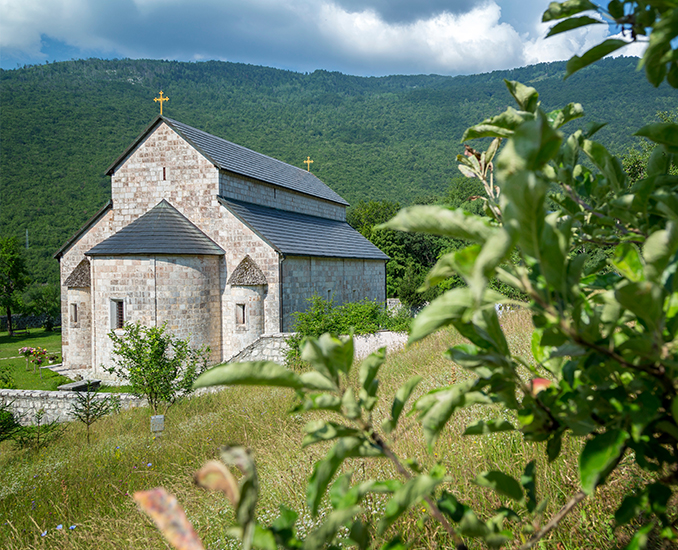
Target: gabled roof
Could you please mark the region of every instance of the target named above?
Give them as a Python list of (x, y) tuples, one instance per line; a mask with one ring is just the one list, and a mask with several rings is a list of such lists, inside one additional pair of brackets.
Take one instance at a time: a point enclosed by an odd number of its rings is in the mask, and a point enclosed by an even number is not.
[(119, 158), (105, 171), (110, 176), (118, 166), (155, 128), (161, 122), (166, 123), (219, 169), (227, 171), (297, 192), (343, 205), (349, 206), (345, 200), (310, 172), (264, 155), (169, 118), (159, 116), (151, 124)]
[(276, 250), (285, 255), (340, 258), (369, 259), (386, 261), (390, 258), (345, 222), (271, 208), (219, 197), (219, 202)]
[(88, 288), (91, 286), (90, 269), (90, 264), (87, 259), (83, 259), (76, 267), (67, 278), (64, 283), (65, 286), (69, 288)]
[(267, 283), (266, 277), (254, 260), (247, 254), (233, 272), (228, 280), (228, 284), (242, 286), (253, 286), (266, 285)]
[(112, 200), (110, 200), (91, 218), (52, 256), (57, 260), (61, 258), (68, 248), (93, 226), (106, 212), (112, 208)]
[(226, 253), (213, 241), (171, 205), (166, 200), (162, 200), (158, 205), (85, 253), (88, 256), (107, 256), (149, 254), (189, 255), (222, 255)]

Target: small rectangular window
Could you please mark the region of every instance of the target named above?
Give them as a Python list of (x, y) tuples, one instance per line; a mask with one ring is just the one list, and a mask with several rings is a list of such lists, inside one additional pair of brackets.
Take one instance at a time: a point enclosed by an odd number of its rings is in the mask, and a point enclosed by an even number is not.
[(72, 323), (75, 324), (78, 322), (78, 308), (77, 304), (71, 302), (70, 307), (70, 318)]
[(245, 323), (245, 304), (236, 304), (236, 324), (240, 325), (244, 325)]
[(166, 179), (166, 167), (163, 167), (163, 178), (162, 178), (164, 182)]
[(123, 300), (111, 300), (111, 329), (123, 329), (125, 320), (124, 315), (124, 304)]

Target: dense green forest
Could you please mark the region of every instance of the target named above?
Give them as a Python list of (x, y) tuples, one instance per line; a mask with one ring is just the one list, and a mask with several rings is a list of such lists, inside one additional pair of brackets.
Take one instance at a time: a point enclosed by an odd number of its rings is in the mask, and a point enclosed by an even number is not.
[(38, 282), (57, 282), (58, 265), (51, 255), (110, 198), (110, 189), (105, 170), (159, 112), (153, 99), (161, 89), (172, 99), (164, 105), (165, 115), (300, 167), (308, 155), (314, 160), (312, 171), (351, 203), (378, 200), (398, 201), (401, 205), (458, 195), (459, 178), (455, 158), (463, 149), (459, 142), (465, 128), (512, 103), (501, 79), (514, 79), (536, 87), (547, 110), (575, 100), (583, 104), (587, 115), (580, 124), (596, 119), (610, 124), (597, 135), (606, 146), (620, 155), (635, 145), (628, 137), (633, 130), (654, 119), (657, 112), (676, 109), (675, 91), (664, 85), (655, 90), (636, 69), (637, 58), (606, 59), (563, 81), (564, 63), (551, 63), (480, 75), (448, 77), (434, 75), (375, 77), (356, 77), (319, 70), (309, 74), (224, 62), (189, 63), (147, 60), (78, 60), (0, 71), (1, 130), (0, 169), (0, 235), (29, 238), (28, 263), (32, 278)]

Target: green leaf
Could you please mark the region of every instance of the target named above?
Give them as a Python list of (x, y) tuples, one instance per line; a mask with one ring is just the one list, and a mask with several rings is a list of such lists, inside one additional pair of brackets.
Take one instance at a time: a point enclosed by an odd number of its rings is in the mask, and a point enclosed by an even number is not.
[(293, 412), (315, 410), (329, 410), (337, 412), (341, 411), (341, 399), (337, 396), (324, 393), (322, 394), (312, 394), (303, 396), (303, 402), (297, 408), (293, 409)]
[(642, 527), (635, 533), (633, 537), (629, 543), (625, 548), (625, 550), (644, 550), (647, 546), (649, 540), (648, 536), (655, 526), (655, 522), (652, 522)]
[(352, 388), (348, 388), (344, 393), (342, 399), (342, 410), (345, 417), (354, 420), (360, 418), (361, 414), (361, 410), (355, 398), (354, 392)]
[(586, 16), (582, 16), (580, 17), (573, 17), (560, 22), (550, 29), (546, 36), (546, 38), (581, 27), (596, 24), (602, 24), (602, 21)]
[(257, 524), (255, 527), (252, 545), (254, 548), (258, 548), (264, 550), (277, 550), (278, 546), (277, 546), (274, 534), (269, 530), (264, 528)]
[(338, 388), (333, 381), (317, 371), (309, 371), (301, 374), (299, 376), (304, 385), (305, 389), (324, 391), (338, 391)]
[(539, 243), (540, 268), (545, 279), (553, 288), (563, 296), (567, 295), (567, 275), (566, 264), (570, 250), (571, 223), (566, 223), (562, 229), (559, 226), (560, 211), (545, 216), (542, 233)]
[(515, 81), (510, 81), (505, 79), (504, 82), (509, 91), (523, 111), (531, 113), (535, 113), (539, 105), (539, 95), (535, 88), (526, 86), (519, 82)]
[[(408, 344), (418, 341), (441, 328), (457, 321), (464, 322), (468, 320), (464, 318), (471, 308), (476, 306), (475, 299), (469, 288), (465, 287), (458, 287), (446, 292), (431, 302), (412, 322)], [(486, 289), (480, 306), (493, 308), (496, 303), (506, 303), (506, 297), (492, 290)]]
[(413, 391), (422, 379), (422, 376), (415, 376), (410, 379), (398, 389), (394, 398), (391, 409), (391, 416), (390, 420), (384, 422), (382, 425), (383, 430), (387, 433), (391, 433), (396, 427), (401, 414), (407, 401), (410, 397)]
[(526, 502), (526, 507), (529, 513), (533, 513), (536, 508), (537, 503), (536, 486), (536, 464), (535, 460), (531, 460), (526, 466), (520, 481), (525, 490), (527, 499)]
[(515, 430), (515, 427), (509, 422), (503, 419), (493, 419), (495, 420), (483, 421), (478, 421), (468, 426), (462, 435), (485, 435), (493, 433)]
[(344, 437), (354, 437), (358, 438), (362, 435), (359, 430), (333, 422), (328, 422), (321, 420), (308, 423), (303, 430), (307, 433), (302, 441), (302, 448), (316, 443)]
[(502, 205), (505, 227), (512, 232), (524, 254), (539, 260), (540, 243), (545, 219), (545, 202), (548, 185), (537, 178), (533, 172), (522, 171), (508, 179), (502, 190)]
[(462, 209), (455, 210), (438, 206), (414, 206), (403, 209), (392, 219), (384, 224), (379, 225), (376, 229), (390, 229), (413, 232), (421, 232), (470, 241), (483, 244), (497, 229), (492, 227), (486, 219), (468, 213)]
[(339, 439), (328, 453), (325, 458), (315, 463), (314, 470), (307, 485), (307, 500), (313, 516), (317, 515), (319, 505), (332, 478), (345, 459), (353, 457), (374, 457), (383, 455), (382, 451), (365, 439), (356, 437), (344, 437)]
[(333, 540), (338, 530), (363, 511), (360, 507), (356, 506), (346, 509), (333, 511), (329, 515), (318, 528), (312, 531), (306, 538), (302, 547), (305, 550), (316, 550), (326, 548)]
[(661, 320), (663, 301), (663, 292), (661, 287), (648, 281), (643, 281), (635, 283), (628, 283), (618, 287), (615, 291), (615, 297), (622, 306), (635, 315), (651, 330), (656, 330)]
[(549, 122), (554, 129), (558, 129), (568, 122), (584, 116), (584, 111), (582, 105), (578, 103), (570, 103), (563, 108), (563, 109), (552, 111), (547, 116)]
[(478, 538), (486, 538), (491, 532), (488, 526), (476, 516), (476, 514), (471, 509), (466, 508), (459, 524), (459, 530), (463, 536)]
[(438, 500), (437, 504), (440, 510), (454, 522), (456, 523), (460, 522), (464, 514), (468, 507), (462, 504), (450, 493), (444, 490), (441, 496)]
[(362, 361), (359, 371), (359, 380), (360, 386), (370, 395), (374, 395), (371, 393), (373, 385), (372, 384), (376, 377), (380, 368), (384, 364), (386, 353), (386, 348), (383, 347), (369, 355)]
[(561, 451), (562, 445), (562, 432), (558, 431), (550, 437), (547, 443), (547, 456), (549, 462), (553, 462), (559, 455)]
[(338, 372), (343, 372), (347, 375), (352, 365), (354, 348), (352, 335), (337, 338), (327, 333), (326, 333), (317, 338), (305, 338), (302, 344), (301, 359), (310, 363), (315, 369), (326, 377), (332, 380), (336, 385), (338, 382)]
[(678, 250), (678, 224), (674, 222), (669, 222), (664, 230), (660, 230), (655, 232), (649, 236), (643, 246), (643, 254), (646, 264), (646, 273), (647, 279), (657, 284), (664, 284), (663, 275), (669, 264), (675, 257)]
[(642, 259), (636, 247), (631, 243), (623, 243), (615, 248), (613, 257), (611, 261), (612, 265), (626, 278), (632, 282), (636, 282), (644, 280), (644, 268)]
[(193, 388), (207, 387), (218, 385), (253, 385), (287, 387), (301, 390), (306, 385), (298, 375), (284, 367), (275, 363), (267, 361), (258, 361), (256, 362), (232, 363), (215, 366), (199, 376), (193, 384)]
[(621, 162), (617, 158), (610, 154), (604, 146), (594, 141), (585, 140), (583, 144), (582, 149), (585, 153), (598, 168), (606, 178), (615, 191), (619, 191), (625, 186), (626, 177)]
[[(467, 129), (462, 138), (462, 142), (473, 139), (488, 137), (504, 138), (511, 137), (516, 129), (524, 122), (534, 118), (534, 114), (523, 111), (518, 111), (510, 106), (505, 112), (497, 116), (486, 119), (482, 122)], [(470, 177), (475, 177), (474, 173), (470, 170)], [(464, 173), (460, 165), (459, 169)]]
[(678, 424), (678, 397), (674, 397), (671, 404), (671, 413), (676, 423)]
[(384, 494), (393, 493), (401, 487), (402, 483), (395, 479), (383, 480), (385, 481), (371, 480), (367, 481), (349, 488), (345, 486), (347, 476), (350, 480), (350, 474), (340, 477), (331, 489), (330, 494), (332, 505), (335, 509), (345, 508), (359, 504), (368, 493), (373, 493)]
[(407, 483), (397, 490), (386, 505), (382, 519), (379, 521), (377, 530), (379, 534), (383, 534), (403, 513), (425, 496), (430, 495), (433, 491), (444, 480), (426, 475), (419, 475), (408, 480)]
[(628, 43), (622, 40), (614, 39), (608, 39), (603, 42), (595, 46), (583, 54), (581, 57), (576, 55), (571, 58), (568, 61), (566, 65), (566, 78), (570, 76), (579, 70), (599, 60), (613, 52), (627, 45)]
[(586, 11), (597, 10), (597, 6), (588, 0), (568, 0), (564, 2), (551, 2), (548, 8), (542, 16), (542, 22), (561, 19)]
[(482, 473), (477, 475), (474, 481), (479, 486), (489, 488), (502, 495), (517, 501), (523, 500), (523, 490), (519, 482), (512, 477), (499, 471), (491, 471)]
[(582, 489), (586, 494), (592, 494), (596, 486), (604, 482), (606, 477), (617, 464), (625, 449), (629, 436), (625, 430), (611, 429), (588, 440), (580, 456), (580, 462), (579, 466)]
[(431, 392), (415, 403), (415, 410), (421, 413), (420, 418), (424, 432), (426, 443), (431, 447), (455, 410), (478, 403), (488, 404), (492, 401), (483, 393), (476, 391), (470, 391), (473, 386), (472, 382), (468, 381), (446, 388)]

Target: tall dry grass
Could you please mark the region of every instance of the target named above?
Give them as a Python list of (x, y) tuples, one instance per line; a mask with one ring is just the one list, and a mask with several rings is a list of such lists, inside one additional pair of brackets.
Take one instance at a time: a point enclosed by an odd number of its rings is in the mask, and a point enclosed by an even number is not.
[[(305, 486), (315, 461), (321, 458), (328, 448), (325, 444), (301, 449), (302, 429), (310, 416), (287, 414), (295, 398), (288, 389), (234, 388), (185, 400), (168, 411), (165, 434), (154, 440), (149, 434), (149, 410), (139, 409), (122, 412), (94, 424), (92, 445), (86, 445), (84, 425), (72, 424), (60, 441), (37, 453), (13, 449), (10, 442), (0, 443), (0, 547), (9, 549), (136, 549), (167, 548), (154, 527), (136, 508), (130, 495), (136, 491), (162, 485), (178, 497), (208, 549), (238, 548), (237, 542), (226, 538), (223, 531), (234, 521), (232, 511), (223, 497), (206, 493), (192, 484), (192, 475), (204, 462), (217, 456), (220, 444), (241, 444), (251, 448), (257, 463), (262, 489), (258, 510), (259, 519), (267, 523), (276, 517), (281, 502), (301, 513), (297, 528), (304, 534), (316, 525), (305, 507)], [(462, 435), (466, 425), (481, 418), (507, 415), (506, 411), (470, 408), (457, 415), (442, 434), (432, 454), (424, 446), (416, 418), (406, 417), (391, 439), (398, 455), (419, 461), (425, 468), (441, 462), (454, 480), (445, 488), (485, 516), (503, 503), (495, 495), (472, 484), (473, 477), (483, 470), (498, 469), (519, 477), (526, 462), (537, 459), (539, 475), (537, 488), (540, 498), (548, 497), (547, 515), (554, 513), (578, 487), (576, 455), (583, 442), (566, 439), (563, 456), (551, 465), (546, 463), (543, 445), (526, 443), (515, 433), (468, 437)], [(398, 387), (415, 373), (424, 377), (417, 394), (462, 380), (467, 374), (442, 356), (447, 347), (461, 341), (452, 331), (442, 331), (403, 351), (389, 356), (380, 374), (382, 400), (374, 412), (377, 424), (388, 415), (390, 400)], [(639, 473), (629, 467), (567, 518), (562, 527), (542, 543), (544, 549), (607, 548), (627, 538), (628, 533), (612, 531), (612, 517), (623, 492)], [(413, 548), (436, 548), (449, 546), (445, 534), (433, 523), (428, 522), (424, 508), (418, 508), (391, 528), (413, 541)], [(528, 312), (516, 311), (501, 318), (514, 352), (529, 358), (531, 325)], [(355, 479), (397, 477), (394, 467), (386, 460), (348, 461), (345, 470), (353, 469)], [(366, 502), (366, 515), (378, 517), (386, 499), (371, 496)]]

